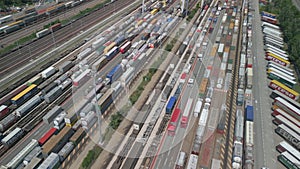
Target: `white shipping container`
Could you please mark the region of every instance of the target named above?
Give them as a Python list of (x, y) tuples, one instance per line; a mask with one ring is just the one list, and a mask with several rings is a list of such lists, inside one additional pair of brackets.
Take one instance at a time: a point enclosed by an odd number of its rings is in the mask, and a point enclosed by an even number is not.
[(223, 63), (227, 63), (228, 57), (228, 53), (226, 52), (223, 53), (222, 61)]
[(54, 74), (56, 71), (56, 69), (52, 66), (50, 67), (49, 67), (43, 71), (42, 70), (41, 75), (43, 78), (47, 78)]
[(130, 82), (134, 75), (134, 72), (135, 68), (133, 67), (129, 67), (123, 74), (120, 78), (121, 82), (126, 83), (124, 84), (128, 84)]
[(245, 141), (246, 145), (251, 146), (255, 145), (254, 144), (253, 131), (253, 122), (249, 121), (246, 121), (246, 129), (245, 134), (246, 138)]
[(89, 55), (92, 51), (92, 49), (91, 48), (87, 48), (81, 52), (77, 55), (77, 59), (81, 60), (85, 57)]
[(227, 64), (222, 62), (220, 68), (221, 72), (222, 70), (225, 71), (226, 70), (226, 66)]
[(90, 111), (84, 118), (81, 118), (82, 126), (88, 126), (89, 124), (96, 115), (94, 111)]
[(224, 50), (224, 44), (222, 43), (220, 43), (218, 49), (218, 53), (222, 53)]
[(38, 168), (39, 169), (51, 169), (55, 167), (59, 162), (59, 158), (58, 154), (52, 152), (44, 161)]
[(17, 109), (14, 112), (15, 115), (21, 117), (24, 115), (25, 115), (26, 112), (28, 112), (28, 110), (41, 101), (41, 99), (39, 95), (37, 95), (35, 96), (29, 100)]
[(197, 169), (198, 157), (197, 155), (191, 154), (189, 158), (188, 165), (187, 163), (187, 168), (185, 169)]
[(28, 154), (37, 146), (38, 146), (38, 141), (34, 139), (32, 139), (32, 141), (28, 144), (15, 156), (13, 158), (6, 166), (9, 168), (16, 168), (21, 162), (25, 157)]
[(100, 37), (102, 38), (98, 39), (92, 43), (92, 48), (95, 49), (104, 44), (104, 43), (106, 39), (105, 37)]
[(199, 97), (195, 106), (194, 113), (195, 118), (196, 116), (197, 118), (201, 110), (202, 105), (202, 101)]
[(54, 125), (58, 126), (63, 122), (66, 115), (66, 112), (64, 111), (62, 112), (56, 117), (54, 121)]

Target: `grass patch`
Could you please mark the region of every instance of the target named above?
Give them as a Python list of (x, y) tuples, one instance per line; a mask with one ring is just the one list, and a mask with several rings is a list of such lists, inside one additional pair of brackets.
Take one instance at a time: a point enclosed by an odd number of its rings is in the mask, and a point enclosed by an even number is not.
[(80, 168), (83, 169), (87, 169), (91, 168), (91, 167), (94, 162), (98, 157), (103, 150), (103, 149), (96, 145), (95, 145), (92, 150), (89, 151), (87, 155), (84, 159), (82, 163)]

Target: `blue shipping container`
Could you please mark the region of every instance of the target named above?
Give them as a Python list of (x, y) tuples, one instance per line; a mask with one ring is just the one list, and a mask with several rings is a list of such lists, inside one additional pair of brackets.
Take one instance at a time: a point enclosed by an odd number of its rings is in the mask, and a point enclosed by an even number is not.
[(276, 15), (264, 12), (263, 10), (261, 13), (262, 17), (263, 16), (269, 17), (273, 19), (276, 19)]
[(174, 18), (169, 18), (168, 17), (167, 22), (171, 22), (173, 19)]
[(125, 36), (123, 35), (119, 36), (121, 37), (116, 38), (115, 43), (118, 45), (122, 44), (125, 40)]
[(246, 108), (246, 120), (249, 121), (253, 121), (254, 119), (254, 117), (253, 106), (249, 106), (249, 104)]
[(112, 48), (106, 55), (105, 55), (108, 61), (109, 60), (110, 60), (118, 54), (119, 50), (119, 48), (117, 47)]
[(171, 114), (172, 111), (176, 101), (177, 100), (176, 97), (172, 96), (169, 101), (166, 107), (166, 112), (167, 114)]
[(106, 77), (110, 79), (110, 83), (112, 83), (121, 76), (123, 72), (122, 67), (120, 64), (116, 66), (107, 74), (107, 75)]

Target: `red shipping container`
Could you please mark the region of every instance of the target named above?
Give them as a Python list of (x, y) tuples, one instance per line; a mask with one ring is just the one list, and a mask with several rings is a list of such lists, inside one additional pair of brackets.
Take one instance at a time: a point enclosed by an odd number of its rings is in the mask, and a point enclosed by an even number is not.
[(52, 127), (49, 131), (48, 129), (48, 132), (43, 135), (38, 141), (40, 145), (42, 145), (46, 143), (46, 141), (47, 141), (56, 133), (57, 129), (53, 127), (53, 129)]

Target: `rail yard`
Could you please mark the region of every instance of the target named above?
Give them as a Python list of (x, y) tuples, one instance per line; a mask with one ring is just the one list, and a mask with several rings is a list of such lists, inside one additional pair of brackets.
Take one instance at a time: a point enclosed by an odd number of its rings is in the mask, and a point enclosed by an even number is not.
[[(116, 0), (105, 3), (101, 8), (66, 25), (59, 23), (37, 32), (35, 40), (0, 58), (0, 75), (4, 78), (13, 77), (15, 72), (24, 70), (21, 79), (11, 84), (2, 84), (3, 89), (0, 100), (0, 169), (51, 169), (60, 169), (71, 168), (73, 161), (80, 162), (79, 154), (87, 152), (90, 144), (100, 147), (102, 151), (97, 159), (91, 160), (90, 168), (135, 169), (261, 169), (300, 168), (299, 133), (300, 108), (297, 75), (291, 66), (289, 56), (284, 47), (283, 34), (276, 15), (265, 11), (259, 11), (258, 2), (229, 0), (189, 0), (154, 0), (148, 1)], [(20, 17), (5, 16), (0, 18), (0, 33), (4, 41), (15, 33), (28, 29), (51, 15), (55, 16), (64, 10), (69, 11), (91, 2), (81, 0), (60, 2), (44, 10), (29, 9)], [(24, 68), (42, 57), (49, 52), (51, 57), (38, 66), (38, 70), (30, 71)], [(32, 70), (37, 67), (33, 63)]]

